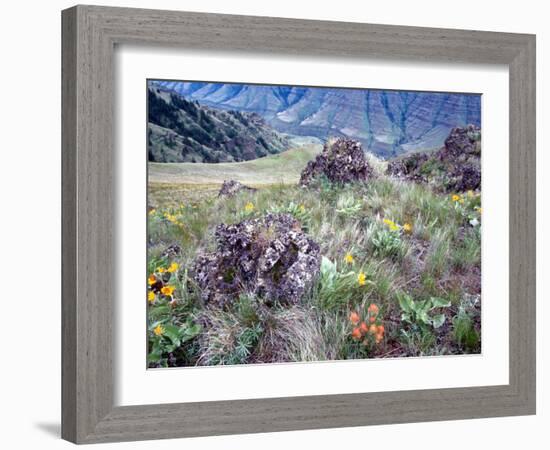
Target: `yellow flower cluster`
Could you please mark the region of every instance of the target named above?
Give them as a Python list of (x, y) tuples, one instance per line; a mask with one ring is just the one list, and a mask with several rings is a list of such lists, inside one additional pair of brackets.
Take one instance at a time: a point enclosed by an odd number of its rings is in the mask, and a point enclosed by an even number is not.
[(364, 286), (366, 283), (366, 275), (364, 272), (360, 272), (357, 277), (358, 283), (360, 286)]
[(453, 194), (451, 197), (451, 200), (456, 203), (462, 204), (464, 203), (464, 199), (461, 195), (457, 194)]
[(167, 286), (163, 286), (160, 291), (163, 295), (171, 297), (174, 291), (175, 291), (175, 287), (170, 285), (165, 285)]
[(389, 219), (385, 218), (384, 217), (383, 221), (388, 227), (391, 231), (397, 231), (400, 229), (398, 225), (393, 221)]
[(413, 229), (412, 225), (410, 223), (406, 223), (402, 226), (401, 226), (397, 223), (389, 219), (385, 218), (384, 217), (383, 221), (388, 227), (391, 231), (396, 231), (403, 230), (405, 233), (410, 234), (412, 233)]
[(167, 272), (172, 273), (173, 273), (178, 270), (179, 266), (179, 264), (174, 262), (168, 267)]
[(171, 298), (171, 304), (175, 304), (175, 299), (173, 298), (173, 294), (176, 288), (171, 285), (165, 284), (165, 279), (160, 275), (167, 273), (171, 274), (177, 271), (180, 267), (178, 263), (172, 262), (168, 268), (161, 267), (157, 267), (154, 272), (148, 276), (147, 281), (149, 288), (147, 298), (150, 303), (154, 303), (158, 293)]
[(180, 221), (176, 215), (166, 212), (163, 215), (163, 217), (171, 223), (180, 227), (181, 228), (185, 227), (184, 226), (183, 222)]
[(347, 253), (344, 258), (345, 262), (348, 264), (353, 264), (354, 262), (354, 258), (352, 254), (351, 253)]
[(247, 213), (254, 211), (254, 204), (252, 202), (248, 202), (245, 206), (244, 208)]

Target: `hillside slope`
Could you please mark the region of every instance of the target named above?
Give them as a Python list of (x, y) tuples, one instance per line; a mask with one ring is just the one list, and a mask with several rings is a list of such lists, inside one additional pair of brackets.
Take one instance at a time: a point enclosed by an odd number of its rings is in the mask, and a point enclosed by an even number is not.
[(153, 87), (148, 89), (148, 160), (154, 162), (204, 162), (209, 163), (245, 161), (280, 152), (288, 148), (288, 140), (271, 128), (258, 114), (235, 111), (218, 110), (201, 105), (195, 101), (189, 101), (177, 95), (163, 92)]

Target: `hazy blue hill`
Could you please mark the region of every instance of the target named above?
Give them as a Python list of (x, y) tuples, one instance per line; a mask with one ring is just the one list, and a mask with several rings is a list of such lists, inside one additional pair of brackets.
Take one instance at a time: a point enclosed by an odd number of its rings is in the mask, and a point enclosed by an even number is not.
[[(148, 88), (148, 148), (149, 162), (203, 162), (210, 163), (244, 161), (251, 160), (271, 154), (275, 154), (287, 149), (289, 145), (287, 138), (272, 129), (260, 115), (250, 112), (216, 109), (202, 105), (196, 101), (190, 101), (177, 94), (161, 90), (153, 86)], [(201, 86), (193, 86), (199, 90)], [(208, 85), (202, 88), (209, 89)]]
[(386, 158), (414, 150), (440, 147), (453, 127), (471, 124), (481, 126), (480, 95), (440, 93), (373, 90), (318, 88), (220, 83), (162, 81), (151, 81), (154, 85), (164, 91), (176, 93), (186, 98), (219, 108), (258, 113), (274, 128), (279, 131), (302, 136), (314, 136), (324, 139), (330, 136), (347, 136), (362, 141), (370, 151)]

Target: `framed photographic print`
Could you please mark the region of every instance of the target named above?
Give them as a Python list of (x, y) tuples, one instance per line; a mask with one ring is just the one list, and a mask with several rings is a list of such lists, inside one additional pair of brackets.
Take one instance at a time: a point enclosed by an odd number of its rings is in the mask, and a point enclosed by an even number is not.
[(63, 438), (79, 443), (102, 442), (531, 414), (535, 409), (535, 39), (531, 35), (84, 6), (63, 10)]

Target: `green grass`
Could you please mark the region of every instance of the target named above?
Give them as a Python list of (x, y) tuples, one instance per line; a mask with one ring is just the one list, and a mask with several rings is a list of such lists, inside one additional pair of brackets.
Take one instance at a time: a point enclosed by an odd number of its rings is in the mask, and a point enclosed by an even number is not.
[(204, 164), (198, 163), (149, 163), (149, 181), (153, 183), (192, 184), (218, 184), (227, 179), (233, 179), (246, 184), (259, 186), (267, 184), (275, 184), (279, 183), (288, 184), (298, 183), (301, 171), (307, 163), (311, 159), (321, 151), (321, 144), (310, 144), (293, 148), (279, 154), (264, 157), (249, 161), (234, 163)]
[[(149, 272), (153, 274), (158, 266), (168, 267), (173, 261), (180, 265), (168, 283), (175, 285), (174, 301), (167, 310), (168, 299), (159, 294), (149, 308), (149, 324), (167, 324), (194, 330), (191, 324), (200, 324), (201, 331), (187, 340), (174, 352), (165, 353), (153, 366), (328, 360), (336, 359), (452, 354), (477, 350), (479, 335), (472, 320), (464, 319), (478, 313), (479, 305), (466, 307), (462, 304), (465, 297), (479, 294), (480, 244), (482, 233), (468, 222), (475, 216), (480, 221), (479, 196), (464, 196), (461, 202), (453, 201), (449, 196), (436, 193), (426, 186), (393, 179), (383, 175), (383, 163), (379, 162), (378, 177), (368, 183), (337, 186), (321, 180), (316, 188), (306, 189), (296, 185), (303, 166), (320, 151), (319, 146), (307, 145), (277, 155), (241, 163), (208, 165), (204, 164), (150, 164), (149, 206), (156, 209), (148, 216), (149, 236)], [(186, 273), (198, 253), (215, 249), (214, 230), (219, 223), (235, 223), (249, 217), (259, 217), (268, 212), (286, 212), (294, 215), (302, 224), (304, 229), (320, 246), (323, 257), (330, 263), (300, 304), (292, 307), (266, 307), (257, 299), (245, 297), (224, 311), (202, 306), (196, 289)], [(445, 299), (452, 304), (440, 312), (449, 318), (443, 326), (418, 333), (413, 324), (403, 322), (398, 297), (403, 291), (416, 301), (434, 297)], [(353, 327), (348, 317), (353, 310), (366, 319), (371, 303), (380, 308), (375, 323), (385, 326), (384, 336), (379, 341), (369, 334), (360, 342), (351, 336)], [(224, 179), (234, 179), (259, 189), (255, 192), (243, 192), (232, 198), (217, 198), (217, 192)], [(164, 250), (174, 243), (182, 247), (182, 254), (175, 257), (162, 257)], [(472, 326), (466, 331), (453, 331), (453, 323)], [(396, 225), (393, 231), (383, 219), (390, 219)], [(461, 319), (451, 320), (458, 312), (460, 304)], [(248, 203), (254, 204), (251, 212), (244, 208)], [(410, 224), (411, 231), (404, 230), (403, 224)], [(359, 282), (360, 273), (364, 276), (364, 283)], [(348, 254), (354, 259), (350, 262), (345, 259)]]

